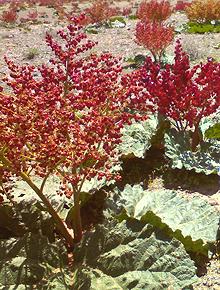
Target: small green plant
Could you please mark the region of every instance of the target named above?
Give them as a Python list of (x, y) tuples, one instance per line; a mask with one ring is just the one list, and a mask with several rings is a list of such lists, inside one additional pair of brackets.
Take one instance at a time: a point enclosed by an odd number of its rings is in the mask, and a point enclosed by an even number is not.
[(211, 23), (203, 23), (189, 22), (186, 27), (186, 31), (189, 33), (196, 33), (200, 34), (209, 33), (219, 33), (220, 31), (220, 24), (217, 22), (213, 24)]
[(133, 56), (135, 57), (131, 57), (125, 58), (125, 61), (129, 64), (124, 67), (125, 68), (132, 68), (134, 69), (139, 67), (143, 65), (145, 61), (147, 56), (146, 55), (139, 54), (137, 55)]
[(136, 20), (138, 17), (135, 15), (130, 15), (129, 14), (128, 19), (132, 20)]
[(216, 49), (220, 49), (220, 43), (219, 43), (213, 47)]
[(39, 50), (37, 48), (33, 47), (34, 48), (29, 48), (28, 52), (27, 53), (25, 58), (29, 60), (32, 60), (33, 59), (39, 55)]
[(85, 32), (89, 34), (98, 34), (98, 30), (94, 27), (92, 26), (88, 26), (87, 28), (86, 26)]
[(110, 18), (107, 22), (107, 27), (112, 28), (121, 28), (126, 26), (126, 22), (124, 18), (125, 17), (119, 16), (114, 16)]

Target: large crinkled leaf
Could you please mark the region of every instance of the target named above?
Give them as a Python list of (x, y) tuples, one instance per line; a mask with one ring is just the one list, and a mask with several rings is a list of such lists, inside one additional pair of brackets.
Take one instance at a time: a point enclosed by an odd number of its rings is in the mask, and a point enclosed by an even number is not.
[[(8, 240), (0, 240), (0, 285), (0, 289), (6, 289), (1, 287), (7, 287), (7, 289), (64, 289), (68, 289), (68, 285), (70, 285), (70, 277), (67, 270), (67, 258), (65, 253), (65, 249), (62, 243), (52, 244), (48, 243), (47, 239), (38, 234), (31, 234), (29, 233), (20, 238), (12, 238)], [(50, 288), (53, 284), (54, 288)]]
[(139, 185), (129, 186), (128, 184), (120, 194), (119, 204), (123, 209), (125, 218), (126, 216), (147, 222), (154, 226), (162, 229), (170, 235), (180, 240), (185, 246), (187, 250), (198, 252), (206, 254), (210, 245), (216, 241), (219, 221), (219, 213), (214, 208), (201, 198), (197, 197), (190, 199), (188, 199), (175, 191), (169, 190), (159, 190), (149, 191), (145, 190)]
[(119, 283), (117, 282), (115, 278), (109, 276), (104, 274), (103, 272), (97, 269), (92, 269), (82, 268), (84, 269), (79, 270), (76, 275), (75, 277), (76, 285), (74, 286), (78, 287), (75, 289), (82, 290), (86, 289), (91, 290), (123, 290)]
[(185, 168), (187, 170), (194, 170), (198, 173), (204, 173), (207, 175), (212, 174), (216, 174), (220, 165), (220, 141), (214, 141), (210, 140), (209, 142), (202, 142), (197, 151), (192, 152), (191, 148), (190, 137), (190, 132), (178, 132), (174, 129), (171, 129), (169, 133), (165, 134), (165, 155), (172, 160), (172, 168), (176, 168), (181, 169)]
[(121, 151), (122, 156), (127, 157), (132, 157), (134, 156), (140, 158), (144, 158), (145, 154), (145, 153), (151, 146), (151, 140), (153, 136), (156, 132), (157, 125), (158, 123), (157, 118), (154, 116), (150, 116), (146, 121), (138, 122), (134, 122), (130, 125), (126, 125), (122, 130), (122, 142), (119, 147), (120, 153)]
[[(101, 180), (96, 177), (95, 177), (90, 180), (85, 180), (85, 182), (83, 184), (81, 191), (83, 192), (87, 192), (87, 193), (91, 191), (98, 190), (105, 186), (109, 186), (115, 183), (115, 181), (113, 177), (111, 180), (107, 180), (106, 178), (102, 178)], [(122, 170), (122, 168), (120, 164), (115, 164), (117, 165), (113, 165), (111, 169), (111, 172), (114, 173), (118, 172)]]
[(8, 204), (2, 204), (0, 207), (0, 239), (5, 239), (13, 237), (22, 237), (25, 233), (30, 232), (35, 233), (40, 232), (47, 237), (50, 241), (54, 241), (54, 236), (55, 224), (50, 215), (46, 212), (42, 212), (41, 208), (37, 201), (28, 202), (22, 201), (20, 203), (12, 205)]
[(175, 290), (184, 289), (190, 289), (190, 285), (197, 280), (195, 273), (196, 269), (193, 262), (180, 242), (175, 239), (168, 238), (159, 233), (155, 233), (152, 227), (135, 220), (128, 220), (116, 225), (114, 224), (109, 227), (98, 226), (95, 232), (85, 237), (80, 248), (76, 250), (76, 255), (75, 257), (78, 268), (75, 276), (75, 288), (78, 290), (90, 289), (91, 290), (102, 290), (151, 289), (163, 290), (171, 287)]

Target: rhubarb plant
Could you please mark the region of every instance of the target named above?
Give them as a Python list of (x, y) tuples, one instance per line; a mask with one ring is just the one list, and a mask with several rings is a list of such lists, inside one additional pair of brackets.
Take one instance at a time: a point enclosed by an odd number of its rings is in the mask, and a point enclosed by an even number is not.
[[(4, 80), (11, 90), (8, 94), (1, 92), (0, 97), (0, 169), (1, 201), (10, 194), (8, 185), (14, 176), (20, 178), (30, 186), (41, 200), (56, 223), (60, 233), (65, 238), (67, 246), (71, 247), (82, 239), (82, 231), (80, 211), (80, 196), (84, 182), (93, 178), (110, 180), (119, 178), (119, 174), (110, 170), (113, 166), (118, 164), (117, 147), (121, 140), (121, 130), (125, 124), (130, 123), (132, 118), (139, 120), (146, 118), (133, 113), (138, 108), (138, 104), (130, 101), (120, 81), (121, 68), (120, 61), (108, 53), (99, 55), (91, 54), (85, 57), (85, 53), (94, 47), (95, 43), (87, 39), (80, 22), (84, 19), (84, 15), (73, 19), (72, 23), (66, 29), (58, 31), (59, 41), (55, 41), (51, 35), (47, 34), (46, 41), (55, 56), (48, 65), (44, 64), (40, 67), (28, 66), (19, 66), (5, 57), (11, 75)], [(64, 195), (71, 200), (74, 208), (72, 212), (72, 228), (68, 228), (44, 193), (45, 184), (51, 175), (56, 175), (60, 181), (59, 195)], [(41, 177), (41, 185), (35, 184), (33, 176)], [(36, 73), (41, 76), (36, 78)], [(132, 108), (132, 114), (128, 112)]]
[(144, 66), (135, 71), (131, 74), (124, 77), (124, 81), (129, 88), (130, 97), (135, 101), (140, 103), (145, 104), (147, 111), (147, 105), (152, 104), (151, 110), (158, 112), (169, 120), (171, 123), (179, 132), (192, 131), (191, 142), (191, 151), (195, 151), (200, 142), (199, 132), (202, 119), (215, 113), (219, 110), (220, 102), (220, 65), (212, 60), (192, 67), (190, 65), (189, 56), (183, 50), (179, 39), (176, 45), (174, 63), (165, 65), (165, 68), (151, 60), (151, 58), (147, 58)]

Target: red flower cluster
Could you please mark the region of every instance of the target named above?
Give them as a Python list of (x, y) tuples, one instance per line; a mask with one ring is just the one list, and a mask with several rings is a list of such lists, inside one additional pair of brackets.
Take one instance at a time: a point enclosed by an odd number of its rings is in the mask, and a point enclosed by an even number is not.
[[(59, 35), (65, 43), (65, 49), (48, 34), (46, 38), (47, 43), (56, 55), (56, 59), (51, 59), (51, 66), (43, 65), (38, 68), (31, 66), (18, 66), (6, 58), (7, 64), (11, 72), (10, 77), (6, 80), (8, 85), (13, 89), (14, 94), (8, 95), (1, 94), (0, 102), (1, 106), (1, 132), (0, 141), (1, 147), (7, 146), (6, 155), (13, 162), (16, 172), (28, 171), (31, 166), (38, 175), (43, 176), (57, 164), (62, 161), (62, 167), (72, 168), (71, 172), (63, 172), (64, 177), (75, 186), (84, 178), (90, 178), (100, 174), (100, 176), (110, 176), (109, 165), (103, 170), (109, 156), (114, 156), (114, 149), (120, 138), (120, 128), (128, 118), (128, 114), (123, 112), (123, 108), (129, 101), (124, 99), (119, 80), (121, 69), (120, 62), (109, 54), (103, 54), (99, 56), (93, 55), (80, 59), (80, 55), (93, 47), (95, 43), (86, 40), (86, 35), (80, 31), (80, 27), (73, 25), (69, 25), (67, 31), (59, 31)], [(40, 74), (38, 78), (33, 75)]]
[(210, 61), (204, 64), (196, 65), (192, 68), (190, 67), (189, 58), (183, 51), (179, 40), (177, 42), (175, 52), (175, 61), (173, 65), (167, 65), (163, 70), (159, 64), (155, 64), (149, 57), (146, 61), (144, 66), (130, 75), (125, 76), (124, 79), (125, 84), (130, 88), (130, 93), (137, 102), (150, 103), (153, 111), (157, 111), (171, 120), (179, 131), (188, 128), (198, 128), (199, 123), (202, 118), (216, 112), (220, 107), (220, 64)]
[(217, 20), (217, 22), (220, 18), (220, 0), (193, 0), (189, 6), (186, 10), (186, 14), (189, 20), (194, 22), (203, 23), (209, 22), (213, 20)]

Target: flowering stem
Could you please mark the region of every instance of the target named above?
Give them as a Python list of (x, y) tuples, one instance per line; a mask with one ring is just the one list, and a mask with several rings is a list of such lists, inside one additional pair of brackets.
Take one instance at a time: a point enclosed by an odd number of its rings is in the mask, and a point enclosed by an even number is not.
[(66, 77), (65, 75), (66, 78), (64, 84), (64, 91), (63, 98), (65, 98), (68, 92), (68, 84), (69, 70), (69, 58), (67, 58), (66, 63)]
[[(74, 240), (73, 238), (68, 231), (64, 223), (51, 204), (47, 197), (43, 194), (42, 190), (37, 187), (25, 172), (20, 172), (20, 176), (34, 191), (42, 201), (45, 206), (55, 222), (61, 234), (65, 239), (68, 245), (68, 247), (73, 248), (74, 246)], [(13, 164), (8, 160), (9, 159), (2, 154), (0, 156), (0, 160), (2, 161), (5, 166), (11, 169), (11, 171), (15, 171), (13, 169)]]

